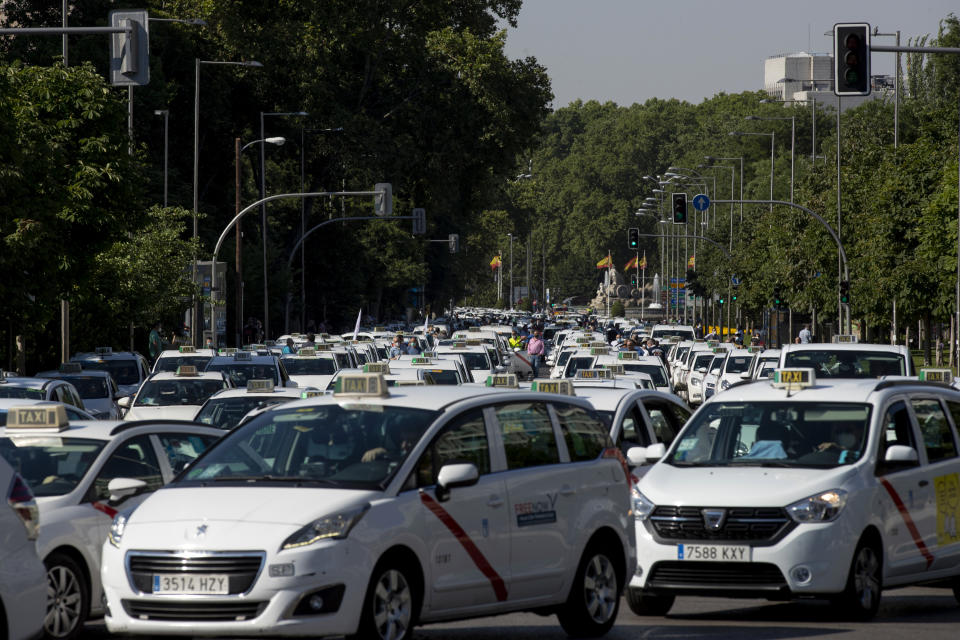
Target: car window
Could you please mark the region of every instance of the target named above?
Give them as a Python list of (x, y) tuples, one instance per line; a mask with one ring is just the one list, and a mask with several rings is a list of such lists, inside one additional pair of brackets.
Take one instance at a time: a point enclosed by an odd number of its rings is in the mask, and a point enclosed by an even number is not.
[(927, 454), (928, 462), (933, 463), (957, 456), (957, 451), (951, 426), (942, 407), (937, 399), (927, 398), (929, 399), (915, 399), (911, 401)]
[(444, 464), (471, 463), (475, 465), (481, 475), (490, 473), (490, 453), (482, 411), (478, 409), (466, 413), (445, 426), (422, 455), (414, 471), (414, 476), (408, 484), (409, 488), (430, 486), (436, 484), (438, 472)]
[(596, 413), (577, 406), (554, 403), (554, 407), (569, 454), (572, 462), (592, 460), (598, 458), (604, 450), (612, 446), (608, 428), (603, 421)]
[(163, 451), (167, 456), (171, 469), (174, 474), (178, 473), (191, 463), (217, 439), (212, 436), (205, 436), (185, 434), (169, 433), (165, 434), (157, 434)]
[(648, 431), (645, 426), (644, 419), (638, 407), (634, 403), (624, 417), (621, 430), (618, 436), (618, 445), (624, 453), (632, 447), (639, 446), (646, 446), (650, 445)]
[(115, 478), (127, 478), (141, 480), (147, 484), (147, 490), (152, 491), (160, 487), (163, 483), (158, 461), (148, 435), (142, 435), (131, 438), (125, 442), (113, 452), (104, 464), (97, 476), (91, 489), (92, 500), (105, 500), (109, 498), (108, 483)]
[(508, 468), (513, 469), (559, 463), (559, 453), (551, 421), (545, 404), (538, 402), (522, 402), (496, 406), (495, 411), (504, 445)]
[(690, 415), (687, 411), (670, 403), (656, 400), (644, 400), (643, 404), (650, 418), (653, 429), (658, 442), (661, 442), (669, 446)]
[(888, 448), (893, 445), (901, 445), (916, 448), (912, 425), (906, 405), (903, 401), (897, 401), (887, 409), (882, 425), (883, 432), (880, 438), (880, 446), (877, 471), (879, 475), (904, 467), (901, 465), (893, 469), (884, 465), (884, 459)]

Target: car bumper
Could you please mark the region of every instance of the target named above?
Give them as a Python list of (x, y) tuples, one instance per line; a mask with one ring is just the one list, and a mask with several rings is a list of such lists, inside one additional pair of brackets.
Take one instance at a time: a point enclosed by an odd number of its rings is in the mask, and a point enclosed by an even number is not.
[[(842, 522), (794, 525), (775, 544), (734, 541), (656, 540), (643, 522), (636, 521), (638, 560), (637, 568), (628, 586), (652, 594), (669, 595), (707, 595), (725, 597), (764, 597), (778, 599), (835, 594), (844, 590), (857, 538)], [(721, 562), (680, 560), (678, 547), (679, 542), (689, 544), (747, 545), (751, 547), (749, 562)]]
[[(321, 542), (299, 549), (266, 552), (258, 575), (245, 593), (234, 595), (157, 595), (143, 592), (132, 585), (125, 553), (106, 542), (104, 549), (102, 573), (108, 608), (105, 618), (106, 627), (113, 633), (156, 634), (198, 636), (261, 635), (284, 636), (335, 636), (355, 633), (374, 560), (364, 548), (347, 540)], [(324, 601), (324, 608), (317, 612), (309, 607), (309, 599), (316, 594)], [(276, 576), (274, 567), (293, 565), (293, 576)]]

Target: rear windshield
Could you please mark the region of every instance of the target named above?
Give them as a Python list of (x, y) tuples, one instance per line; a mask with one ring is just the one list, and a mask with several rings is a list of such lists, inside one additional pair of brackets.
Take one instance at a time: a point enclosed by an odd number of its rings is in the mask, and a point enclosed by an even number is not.
[(125, 360), (115, 359), (113, 360), (84, 360), (80, 361), (83, 369), (86, 369), (109, 372), (119, 385), (128, 385), (139, 384), (140, 380), (136, 361), (131, 359)]
[(82, 399), (99, 399), (112, 397), (111, 395), (106, 378), (97, 376), (64, 376), (63, 379), (71, 383), (77, 390)]
[(40, 389), (0, 385), (0, 398), (21, 399), (44, 400), (44, 392)]
[(280, 383), (277, 367), (271, 364), (258, 364), (238, 362), (229, 362), (220, 364), (212, 364), (208, 366), (207, 371), (222, 371), (228, 374), (235, 386), (240, 387), (246, 387), (248, 380), (255, 379), (269, 379), (273, 380), (275, 385), (279, 385)]
[(219, 428), (228, 430), (236, 426), (246, 414), (253, 410), (290, 401), (294, 398), (283, 396), (271, 396), (253, 394), (246, 396), (209, 400), (198, 413), (194, 420), (201, 423)]
[(658, 339), (669, 337), (675, 337), (684, 340), (694, 340), (695, 336), (693, 330), (688, 330), (676, 328), (672, 328), (668, 329), (657, 329), (653, 331), (652, 336), (653, 338)]
[(333, 375), (337, 369), (336, 363), (330, 358), (283, 358), (282, 360), (288, 375)]
[(167, 357), (162, 357), (158, 359), (154, 367), (154, 372), (175, 372), (181, 366), (194, 366), (199, 371), (203, 371), (211, 359), (211, 356), (171, 356)]
[(666, 376), (662, 367), (651, 364), (646, 364), (624, 363), (624, 370), (627, 371), (639, 372), (647, 374), (651, 377), (654, 385), (658, 387), (665, 387), (669, 386)]

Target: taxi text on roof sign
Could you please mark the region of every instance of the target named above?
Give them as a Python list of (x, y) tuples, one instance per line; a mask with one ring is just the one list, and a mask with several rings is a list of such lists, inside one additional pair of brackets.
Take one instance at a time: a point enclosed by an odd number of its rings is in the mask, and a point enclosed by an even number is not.
[(105, 355), (112, 354), (112, 347), (96, 347), (95, 352), (98, 355)]
[(221, 348), (219, 351), (220, 354), (225, 355), (232, 355), (237, 353), (239, 349), (235, 348)]
[(431, 359), (428, 357), (420, 356), (416, 356), (411, 359), (411, 364), (416, 365), (427, 365), (431, 364)]
[(196, 348), (193, 346), (188, 345), (184, 345), (179, 347), (179, 352), (182, 353), (196, 353)]
[(298, 350), (297, 355), (303, 357), (310, 357), (315, 356), (317, 352), (316, 348), (302, 348)]
[(859, 342), (857, 335), (840, 334), (842, 335), (834, 335), (832, 341), (833, 343), (848, 344), (854, 344)]
[(637, 360), (639, 357), (639, 353), (635, 351), (619, 351), (618, 354), (618, 359), (623, 360)]
[(275, 383), (273, 379), (252, 379), (247, 381), (246, 389), (248, 393), (257, 392), (274, 392), (275, 388)]
[(949, 369), (921, 369), (919, 373), (919, 380), (931, 382), (951, 383), (953, 379), (953, 372)]
[(383, 397), (389, 395), (386, 384), (382, 375), (378, 373), (364, 373), (362, 374), (346, 374), (339, 377), (335, 382), (334, 391), (334, 395), (347, 395), (377, 397)]
[(758, 346), (752, 346), (748, 347), (748, 353), (755, 353), (753, 354), (759, 353), (763, 351), (763, 348)]
[(197, 367), (193, 365), (179, 365), (176, 371), (176, 376), (194, 376), (198, 375)]
[(309, 389), (301, 392), (300, 397), (302, 399), (312, 398), (323, 395), (323, 391), (316, 389)]
[(594, 369), (579, 369), (576, 373), (577, 379), (614, 379), (615, 377), (612, 370), (605, 368), (598, 368)]
[(590, 347), (590, 355), (607, 355), (609, 351), (607, 347)]
[(623, 364), (600, 364), (599, 367), (601, 368), (610, 370), (613, 374), (618, 375), (625, 375), (625, 368)]
[(774, 370), (772, 386), (779, 388), (804, 388), (811, 387), (816, 383), (814, 370), (811, 368), (779, 368)]
[(518, 388), (518, 377), (514, 374), (500, 374), (496, 375), (489, 375), (486, 380), (485, 386), (490, 387)]
[(436, 356), (436, 352), (434, 351), (424, 351), (422, 355), (427, 358), (435, 358)]
[(66, 362), (60, 364), (59, 371), (63, 373), (81, 373), (82, 369), (81, 363), (77, 362)]
[(390, 374), (390, 368), (388, 363), (376, 362), (378, 363), (371, 363), (365, 364), (363, 368), (363, 372), (371, 374), (375, 373), (378, 374)]
[(21, 429), (26, 430), (34, 430), (41, 429), (61, 431), (68, 429), (69, 425), (64, 405), (56, 405), (54, 406), (41, 406), (13, 407), (8, 410), (7, 419), (7, 432)]
[(531, 384), (531, 391), (536, 391), (546, 393), (554, 393), (571, 396), (575, 395), (573, 384), (568, 380), (534, 380)]
[(252, 361), (252, 353), (248, 351), (236, 351), (233, 355), (235, 361)]

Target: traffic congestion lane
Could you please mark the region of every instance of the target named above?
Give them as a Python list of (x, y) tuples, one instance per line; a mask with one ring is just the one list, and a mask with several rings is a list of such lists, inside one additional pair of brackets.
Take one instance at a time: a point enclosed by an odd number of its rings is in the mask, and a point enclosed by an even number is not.
[[(960, 618), (960, 609), (950, 590), (912, 587), (884, 593), (877, 617), (871, 622), (847, 622), (825, 601), (774, 603), (763, 600), (735, 600), (705, 597), (679, 598), (668, 617), (641, 618), (635, 615), (622, 603), (616, 624), (605, 637), (610, 640), (705, 638), (712, 640), (738, 640), (748, 636), (753, 640), (777, 640), (791, 638), (817, 638), (843, 635), (844, 640), (899, 640), (909, 636), (922, 637), (926, 640), (953, 640)], [(418, 627), (413, 635), (416, 640), (564, 640), (568, 636), (556, 625), (556, 617), (520, 613)], [(102, 620), (89, 621), (81, 637), (85, 640), (102, 640), (120, 638), (152, 639), (148, 636), (108, 634)]]

